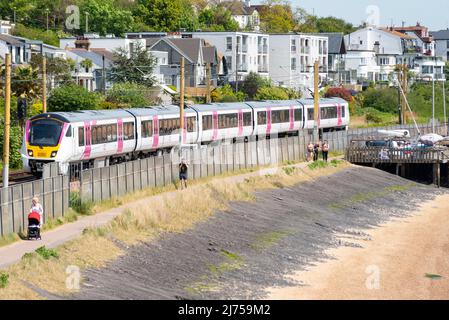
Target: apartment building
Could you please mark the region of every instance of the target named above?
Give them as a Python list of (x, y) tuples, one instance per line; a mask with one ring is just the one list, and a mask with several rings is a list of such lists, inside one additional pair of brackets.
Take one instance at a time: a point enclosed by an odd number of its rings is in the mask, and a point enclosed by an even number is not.
[(435, 43), (435, 55), (441, 57), (445, 61), (449, 61), (449, 29), (445, 29), (447, 30), (443, 30), (431, 32), (432, 37), (433, 36)]
[(318, 59), (319, 63), (320, 81), (326, 81), (328, 69), (328, 54), (329, 46), (328, 37), (323, 35), (297, 34), (270, 34), (269, 38), (270, 42), (270, 51), (269, 62), (270, 66), (269, 75), (276, 85), (283, 86), (299, 90), (307, 93), (309, 88), (313, 88), (313, 65)]

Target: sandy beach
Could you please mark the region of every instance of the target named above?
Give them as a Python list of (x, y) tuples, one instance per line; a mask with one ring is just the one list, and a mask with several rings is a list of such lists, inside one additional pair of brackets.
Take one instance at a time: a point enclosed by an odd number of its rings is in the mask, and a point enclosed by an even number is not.
[(309, 268), (305, 271), (297, 272), (287, 277), (292, 280), (298, 281), (299, 286), (269, 288), (267, 299), (361, 299), (365, 300), (376, 299), (449, 299), (449, 195), (440, 195), (435, 200), (426, 203), (416, 212), (408, 218), (395, 219), (377, 228), (365, 231), (369, 236), (359, 239), (344, 240), (360, 244), (363, 248), (343, 247), (326, 251), (334, 259), (323, 262)]

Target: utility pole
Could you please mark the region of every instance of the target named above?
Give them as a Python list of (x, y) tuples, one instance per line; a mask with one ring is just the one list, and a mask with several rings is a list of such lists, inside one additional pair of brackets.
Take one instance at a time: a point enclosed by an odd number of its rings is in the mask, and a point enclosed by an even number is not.
[(46, 11), (46, 27), (48, 33), (49, 30), (49, 15), (48, 17), (49, 13), (49, 9), (48, 8), (44, 11)]
[(207, 90), (206, 99), (206, 103), (211, 103), (211, 68), (209, 63), (207, 63), (206, 66), (206, 86)]
[(46, 58), (47, 57), (43, 56), (42, 65), (42, 97), (43, 113), (46, 113), (47, 111), (47, 79), (46, 62)]
[(407, 66), (404, 64), (402, 64), (398, 66), (399, 70), (398, 75), (398, 82), (400, 87), (401, 85), (404, 96), (401, 95), (401, 91), (399, 91), (399, 100), (400, 104), (399, 109), (399, 123), (402, 124), (406, 124), (407, 120), (406, 111), (407, 106), (406, 105), (406, 100), (405, 95), (407, 94), (408, 80), (407, 74), (408, 70)]
[(185, 62), (184, 57), (181, 58), (180, 83), (180, 125), (181, 129), (180, 139), (181, 147), (184, 142), (184, 101), (185, 81)]
[(236, 53), (235, 66), (236, 64), (235, 77), (236, 81), (235, 86), (236, 93), (238, 93), (238, 76), (239, 66), (238, 62), (239, 48), (238, 38), (236, 36)]
[(319, 87), (319, 62), (317, 59), (314, 64), (314, 124), (313, 137), (316, 142), (319, 138)]
[(444, 121), (442, 122), (446, 123), (447, 121), (446, 103), (446, 99), (445, 84), (445, 80), (442, 81), (443, 97), (443, 109)]
[(103, 53), (102, 58), (102, 86), (103, 94), (107, 93), (106, 92), (106, 80), (105, 63), (105, 57)]
[(10, 117), (11, 95), (11, 56), (8, 52), (5, 56), (6, 69), (5, 90), (5, 104), (4, 127), (4, 133), (3, 156), (3, 188), (9, 187), (9, 160), (10, 138)]
[(88, 22), (89, 18), (88, 19), (89, 15), (89, 12), (85, 12), (86, 20), (86, 33), (90, 32), (87, 30), (89, 30), (88, 26)]
[(435, 133), (435, 74), (433, 74), (432, 81), (432, 132)]

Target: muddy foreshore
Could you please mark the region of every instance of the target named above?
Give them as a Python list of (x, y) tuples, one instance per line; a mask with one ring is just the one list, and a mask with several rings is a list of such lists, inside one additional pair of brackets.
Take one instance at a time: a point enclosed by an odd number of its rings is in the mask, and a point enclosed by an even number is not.
[[(195, 228), (181, 234), (166, 234), (153, 242), (128, 248), (126, 254), (102, 269), (90, 269), (83, 272), (84, 282), (80, 292), (68, 298), (75, 299), (253, 299), (264, 298), (266, 287), (298, 285), (286, 279), (285, 275), (329, 258), (325, 253), (327, 249), (342, 246), (357, 246), (350, 238), (368, 237), (361, 230), (377, 226), (394, 218), (408, 216), (419, 205), (449, 191), (431, 186), (421, 185), (387, 173), (370, 168), (350, 167), (336, 174), (320, 178), (312, 182), (302, 183), (290, 188), (276, 189), (257, 193), (257, 202), (247, 203), (232, 203), (228, 211), (217, 213), (207, 221), (197, 224)], [(342, 234), (347, 236), (344, 241), (340, 240)]]

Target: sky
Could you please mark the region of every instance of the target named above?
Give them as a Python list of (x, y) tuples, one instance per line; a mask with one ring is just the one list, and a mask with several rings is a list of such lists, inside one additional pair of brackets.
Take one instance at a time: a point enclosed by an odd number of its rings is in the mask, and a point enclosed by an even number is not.
[[(399, 27), (404, 20), (406, 25), (415, 25), (418, 21), (423, 25), (427, 26), (432, 31), (449, 28), (449, 0), (429, 0), (425, 1), (421, 0), (342, 0), (338, 1), (334, 0), (291, 0), (294, 7), (298, 6), (304, 8), (310, 13), (314, 11), (317, 16), (333, 16), (347, 20), (357, 26), (368, 19), (372, 21), (380, 21), (381, 26), (385, 26), (393, 24)], [(264, 0), (254, 0), (253, 3), (260, 3)], [(377, 6), (377, 10), (374, 6)]]

